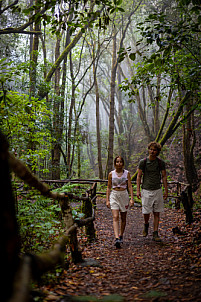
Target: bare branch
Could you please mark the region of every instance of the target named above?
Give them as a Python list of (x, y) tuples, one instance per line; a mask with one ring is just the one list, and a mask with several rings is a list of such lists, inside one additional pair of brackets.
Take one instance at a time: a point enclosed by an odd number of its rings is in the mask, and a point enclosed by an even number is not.
[(31, 34), (40, 35), (43, 33), (40, 31), (26, 31), (15, 28), (9, 28), (1, 30), (0, 31), (0, 35), (7, 34), (15, 33), (24, 34)]
[(41, 34), (41, 32), (25, 31), (24, 30), (29, 27), (29, 26), (35, 22), (35, 18), (37, 14), (43, 15), (50, 7), (50, 2), (47, 6), (46, 4), (45, 6), (41, 11), (36, 13), (32, 16), (29, 18), (28, 22), (27, 22), (19, 27), (15, 28), (11, 27), (5, 28), (0, 30), (0, 34), (7, 34), (14, 33), (31, 34)]
[[(0, 16), (2, 14), (7, 10), (11, 8), (17, 4), (18, 4), (18, 0), (16, 0), (16, 1), (6, 7), (2, 10), (0, 8)], [(0, 2), (1, 2), (1, 1), (0, 0)]]

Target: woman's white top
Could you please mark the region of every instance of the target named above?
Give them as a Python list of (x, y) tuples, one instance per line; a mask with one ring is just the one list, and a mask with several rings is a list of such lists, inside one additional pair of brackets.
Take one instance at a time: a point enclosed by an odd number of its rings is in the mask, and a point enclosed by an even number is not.
[(122, 176), (119, 177), (117, 174), (116, 170), (113, 170), (112, 173), (112, 186), (113, 190), (115, 188), (121, 188), (125, 189), (127, 188), (128, 174), (128, 170), (123, 170), (123, 172)]

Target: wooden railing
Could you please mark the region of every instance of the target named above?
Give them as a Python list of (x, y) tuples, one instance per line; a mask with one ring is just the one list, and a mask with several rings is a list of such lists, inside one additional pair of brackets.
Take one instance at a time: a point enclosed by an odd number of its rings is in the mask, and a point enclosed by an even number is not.
[[(192, 214), (193, 199), (192, 196), (192, 190), (190, 185), (182, 182), (174, 181), (169, 181), (168, 183), (170, 194), (169, 193), (167, 202), (171, 199), (175, 200), (175, 208), (180, 210), (181, 202), (183, 206), (185, 211), (186, 217), (186, 221), (187, 223), (191, 223), (193, 219)], [(91, 204), (93, 204), (95, 208), (96, 204), (96, 201), (97, 195), (106, 195), (106, 187), (104, 191), (105, 192), (97, 191), (97, 184), (103, 184), (107, 185), (107, 180), (93, 179), (67, 179), (63, 180), (42, 180), (41, 183), (47, 184), (52, 187), (57, 188), (63, 186), (63, 185), (68, 183), (75, 184), (90, 184), (91, 188), (86, 192), (86, 196), (92, 200), (90, 202), (86, 200), (86, 206), (83, 208), (86, 208), (87, 216), (87, 217), (91, 215), (92, 215)], [(134, 181), (131, 182), (134, 186), (137, 183)], [(86, 230), (91, 229), (91, 226), (90, 226), (85, 228), (88, 229)], [(176, 186), (173, 191), (171, 188), (174, 186)], [(88, 234), (90, 238), (94, 236)], [(174, 191), (175, 195), (171, 192)], [(134, 196), (136, 196), (135, 192), (134, 191)]]
[[(192, 189), (190, 185), (182, 182), (174, 181), (168, 181), (168, 185), (170, 189), (170, 193), (168, 196), (168, 200), (173, 199), (175, 200), (175, 208), (180, 210), (181, 204), (181, 202), (184, 208), (186, 217), (186, 221), (187, 223), (191, 223), (193, 219), (192, 214), (193, 199), (192, 196)], [(58, 187), (63, 186), (63, 185), (68, 183), (77, 184), (92, 184), (93, 187), (96, 183), (93, 195), (95, 197), (94, 201), (95, 200), (97, 195), (106, 195), (106, 190), (103, 192), (99, 191), (98, 193), (97, 188), (97, 183), (104, 184), (106, 185), (108, 181), (107, 180), (93, 179), (68, 179), (64, 180), (43, 180), (46, 184), (53, 185), (55, 186), (53, 187)], [(172, 186), (176, 186), (175, 193), (176, 194), (173, 194), (171, 188)], [(137, 181), (132, 181), (132, 184), (135, 185)], [(136, 196), (135, 192), (134, 191), (134, 196)]]

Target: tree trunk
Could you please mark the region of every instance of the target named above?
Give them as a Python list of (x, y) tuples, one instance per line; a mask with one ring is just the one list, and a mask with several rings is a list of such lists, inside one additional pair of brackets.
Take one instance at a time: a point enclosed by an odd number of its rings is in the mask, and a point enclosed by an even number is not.
[[(98, 163), (99, 175), (99, 179), (103, 179), (102, 158), (101, 145), (100, 125), (100, 112), (99, 103), (100, 105), (99, 89), (96, 75), (96, 71), (95, 60), (93, 64), (94, 81), (96, 97), (96, 131), (98, 155)], [(93, 54), (94, 56), (95, 48), (95, 47), (94, 46)]]
[(77, 174), (78, 178), (81, 178), (81, 153), (80, 142), (77, 142), (77, 158), (78, 163), (77, 166), (78, 164), (77, 168), (78, 172)]
[[(56, 70), (57, 69), (58, 69), (61, 63), (68, 55), (74, 47), (78, 42), (83, 35), (83, 31), (86, 31), (93, 22), (98, 16), (99, 15), (94, 14), (88, 21), (80, 31), (75, 35), (73, 39), (67, 46), (61, 54), (55, 61), (55, 62), (51, 68), (50, 69), (45, 79), (46, 82), (50, 82)], [(41, 90), (40, 88), (38, 94), (41, 99), (45, 97), (48, 93), (48, 91), (44, 91), (43, 88), (43, 86)], [(92, 12), (95, 4), (95, 2), (91, 2), (90, 7), (90, 12)], [(71, 20), (70, 18), (69, 20)]]
[(68, 164), (67, 173), (68, 178), (71, 174), (71, 155), (72, 137), (72, 129), (73, 113), (73, 109), (75, 105), (75, 80), (73, 71), (73, 67), (72, 56), (70, 52), (70, 70), (72, 86), (71, 95), (71, 102), (69, 111), (68, 126), (68, 136), (67, 153), (67, 166)]
[[(31, 104), (31, 99), (32, 97), (36, 97), (36, 93), (37, 73), (37, 65), (38, 55), (39, 39), (38, 35), (34, 35), (34, 37), (30, 39), (30, 64), (29, 77), (30, 83), (29, 94), (29, 98)], [(29, 135), (27, 145), (27, 149), (33, 151), (36, 149), (35, 142), (34, 143), (35, 126), (35, 119), (34, 121), (32, 117), (30, 119), (29, 127), (28, 132), (29, 130)], [(40, 29), (40, 22), (38, 23), (34, 23), (34, 31), (39, 31)], [(28, 164), (30, 168), (33, 172), (34, 171), (32, 159), (30, 157), (30, 160), (28, 160)], [(29, 106), (26, 107), (26, 112), (31, 116), (31, 111)], [(37, 4), (37, 0), (35, 2), (36, 6)], [(33, 1), (30, 3), (33, 4)]]
[(163, 120), (160, 126), (160, 128), (158, 132), (155, 140), (158, 142), (161, 136), (165, 126), (165, 124), (167, 120), (169, 112), (171, 102), (173, 91), (173, 90), (174, 89), (170, 88), (167, 102), (166, 106), (166, 110), (164, 115)]
[[(78, 263), (83, 261), (82, 256), (82, 254), (79, 248), (77, 237), (77, 230), (75, 229), (70, 235), (70, 240), (69, 240), (71, 252), (72, 260), (74, 263)], [(72, 216), (72, 212), (70, 207), (69, 202), (65, 201), (65, 199), (60, 201), (61, 211), (62, 209), (62, 214), (65, 225), (66, 232), (74, 223), (74, 221)]]
[(89, 129), (87, 130), (88, 134), (88, 138), (87, 151), (90, 162), (90, 165), (93, 170), (95, 170), (95, 163), (94, 154), (92, 148), (92, 143), (91, 136), (89, 132)]
[(157, 77), (157, 86), (155, 102), (154, 111), (154, 137), (156, 137), (158, 132), (159, 132), (160, 127), (159, 118), (159, 106), (161, 97), (160, 95), (161, 79), (161, 75), (160, 73)]
[[(196, 142), (196, 138), (194, 126), (194, 114), (192, 114), (192, 115), (188, 117), (186, 124), (183, 125), (183, 147), (184, 163), (186, 178), (188, 182), (191, 186), (192, 188), (193, 193), (197, 190), (199, 181), (197, 173), (194, 162), (194, 155), (193, 153)], [(189, 109), (188, 107), (192, 105), (192, 101), (190, 101), (187, 105), (186, 107)]]
[[(142, 103), (140, 94), (138, 92), (137, 94), (135, 93), (135, 95), (138, 107), (138, 111), (146, 137), (148, 138), (148, 141), (152, 141), (154, 138), (151, 131), (147, 120), (146, 111), (146, 101), (145, 96), (146, 95), (142, 94), (143, 100), (143, 105)], [(130, 60), (128, 58), (127, 61), (130, 69), (131, 75), (131, 76), (135, 76), (134, 75)], [(152, 101), (153, 97), (153, 93), (150, 87), (149, 88), (149, 95)], [(133, 92), (135, 92), (135, 88), (134, 88), (132, 84), (131, 83), (130, 87)]]
[(9, 169), (8, 158), (8, 149), (9, 145), (6, 138), (0, 130), (0, 178), (1, 200), (0, 222), (1, 236), (1, 273), (2, 277), (1, 286), (1, 301), (8, 301), (8, 300), (12, 294), (14, 278), (18, 268), (19, 263), (20, 243), (19, 230), (16, 218), (16, 213), (15, 200), (12, 191), (12, 186), (10, 173)]
[[(31, 98), (36, 96), (36, 79), (37, 67), (38, 51), (39, 43), (39, 39), (38, 35), (34, 35), (33, 41), (32, 48), (30, 56), (31, 61), (30, 66), (30, 90), (29, 92), (30, 96), (30, 100)], [(34, 31), (36, 30), (40, 30), (40, 24), (38, 23), (34, 25)]]
[[(67, 68), (67, 55), (64, 59), (63, 63), (63, 67), (62, 72), (63, 72), (62, 77), (61, 92), (60, 90), (61, 98), (61, 105), (60, 122), (60, 126), (63, 130), (64, 124), (64, 109), (65, 91), (66, 86)], [(70, 42), (70, 31), (68, 28), (66, 35), (65, 48)], [(67, 151), (66, 154), (63, 152), (63, 156), (65, 165), (66, 166), (66, 170), (67, 172), (69, 168), (67, 160)], [(72, 15), (71, 14), (70, 19), (72, 19)], [(67, 173), (67, 178), (68, 176), (68, 171)], [(66, 139), (66, 143), (67, 145), (67, 141)]]
[(150, 130), (150, 129), (147, 119), (145, 110), (143, 110), (141, 103), (141, 99), (139, 94), (137, 94), (136, 97), (137, 102), (138, 106), (139, 114), (143, 127), (145, 134), (149, 141), (152, 141), (154, 138)]
[[(125, 149), (126, 149), (125, 146), (126, 141), (125, 138), (123, 124), (122, 114), (123, 108), (122, 97), (122, 93), (120, 89), (118, 88), (117, 94), (118, 104), (118, 118), (117, 120), (119, 132), (118, 135), (118, 140), (119, 154), (124, 158), (125, 162), (126, 164), (127, 162), (127, 161)], [(118, 85), (122, 84), (121, 83), (121, 76), (119, 68), (117, 70), (117, 77)]]
[[(60, 93), (60, 86), (59, 81), (60, 83), (60, 67), (58, 67), (55, 72), (55, 94), (53, 108), (53, 137), (56, 141), (57, 142), (53, 143), (52, 154), (52, 178), (55, 179), (60, 179), (60, 152), (62, 140), (63, 127), (61, 127), (60, 122), (61, 114), (62, 114), (61, 110), (60, 97), (59, 99)], [(59, 57), (60, 53), (60, 49), (61, 35), (58, 35), (57, 38), (55, 50), (55, 60)]]
[[(181, 96), (179, 102), (177, 109), (166, 131), (159, 142), (162, 146), (166, 143), (166, 142), (173, 134), (181, 124), (183, 121), (182, 117), (181, 119), (181, 114), (184, 106), (190, 98), (190, 92), (187, 92), (183, 95), (185, 96)], [(191, 108), (187, 115), (190, 116), (195, 109), (196, 108)]]
[(107, 173), (109, 173), (113, 168), (113, 160), (114, 140), (114, 120), (115, 100), (115, 87), (116, 71), (117, 67), (116, 60), (116, 30), (114, 30), (113, 43), (113, 54), (112, 59), (111, 78), (111, 82), (110, 89), (111, 87), (110, 94), (110, 106), (109, 125), (109, 141), (108, 148)]

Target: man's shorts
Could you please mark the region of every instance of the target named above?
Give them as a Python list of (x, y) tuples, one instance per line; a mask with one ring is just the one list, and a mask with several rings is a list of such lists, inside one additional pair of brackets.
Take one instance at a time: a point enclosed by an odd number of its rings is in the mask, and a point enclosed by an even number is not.
[(164, 208), (163, 193), (161, 188), (157, 190), (148, 190), (142, 189), (142, 213), (145, 214), (149, 214), (152, 212), (163, 212), (164, 210)]
[(110, 195), (110, 206), (112, 210), (119, 210), (120, 212), (124, 212), (128, 211), (129, 205), (129, 195), (127, 190), (122, 191), (118, 191), (112, 190), (111, 194)]

